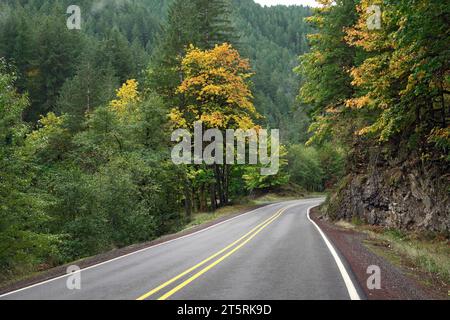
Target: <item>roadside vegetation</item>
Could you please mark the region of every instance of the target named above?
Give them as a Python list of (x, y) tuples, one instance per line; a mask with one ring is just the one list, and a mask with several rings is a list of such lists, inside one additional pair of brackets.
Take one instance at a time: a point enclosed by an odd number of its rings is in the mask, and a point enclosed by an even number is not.
[[(103, 6), (96, 6), (97, 0), (79, 0), (83, 15), (82, 30), (68, 30), (65, 11), (73, 3), (68, 0), (23, 1), (5, 0), (0, 3), (0, 149), (0, 282), (5, 281), (119, 248), (141, 243), (228, 215), (254, 204), (251, 199), (289, 186), (291, 197), (311, 192), (322, 192), (336, 180), (342, 167), (342, 157), (326, 156), (334, 147), (302, 147), (308, 138), (305, 128), (310, 123), (306, 110), (300, 110), (295, 98), (299, 80), (292, 70), (298, 55), (308, 50), (306, 35), (311, 29), (301, 18), (311, 15), (311, 9), (304, 7), (263, 8), (251, 1), (197, 0), (147, 0), (102, 2)], [(171, 132), (178, 128), (189, 128), (200, 119), (206, 128), (222, 129), (282, 128), (283, 147), (280, 172), (274, 176), (261, 176), (259, 167), (244, 165), (175, 165), (171, 160)], [(273, 202), (282, 198), (267, 195)], [(266, 200), (255, 200), (256, 206)]]
[(284, 192), (280, 193), (272, 192), (255, 197), (246, 197), (241, 199), (236, 203), (219, 209), (213, 212), (200, 212), (194, 213), (191, 220), (187, 225), (183, 227), (185, 229), (204, 224), (222, 218), (235, 215), (242, 212), (246, 212), (271, 203), (294, 200), (321, 197), (325, 194), (317, 192), (289, 193)]
[(345, 151), (345, 177), (333, 197), (327, 212), (330, 216), (339, 217), (362, 216), (373, 224), (390, 224), (391, 228), (407, 229), (413, 227), (449, 234), (450, 222), (450, 152), (450, 62), (448, 17), (450, 13), (449, 6), (439, 0), (421, 1), (321, 0), (322, 5), (308, 20), (316, 31), (309, 36), (311, 50), (300, 57), (300, 63), (296, 70), (302, 78), (299, 100), (309, 106), (313, 121), (309, 129), (313, 134), (308, 143), (312, 145), (331, 143)]
[[(358, 231), (367, 234), (368, 237), (364, 244), (376, 254), (382, 256), (395, 265), (405, 270), (417, 280), (425, 285), (430, 286), (438, 285), (449, 290), (450, 280), (450, 244), (449, 240), (441, 235), (430, 233), (407, 232), (386, 228), (373, 226), (365, 224), (357, 219), (353, 219), (352, 222), (342, 221), (335, 222), (337, 226)], [(424, 272), (429, 277), (423, 277)]]
[[(339, 146), (344, 152), (345, 172), (330, 193), (327, 201), (321, 208), (322, 214), (342, 227), (354, 229), (368, 235), (366, 245), (372, 250), (413, 275), (417, 280), (441, 287), (445, 291), (450, 290), (450, 192), (450, 65), (449, 36), (448, 20), (450, 7), (439, 0), (422, 1), (322, 0), (322, 4), (308, 20), (317, 30), (309, 36), (311, 50), (300, 57), (300, 65), (296, 69), (302, 78), (299, 100), (309, 106), (313, 121), (309, 129), (313, 134), (308, 144), (314, 145), (328, 143)], [(374, 16), (380, 22), (378, 26), (370, 25)], [(375, 14), (374, 8), (379, 9), (379, 15)]]

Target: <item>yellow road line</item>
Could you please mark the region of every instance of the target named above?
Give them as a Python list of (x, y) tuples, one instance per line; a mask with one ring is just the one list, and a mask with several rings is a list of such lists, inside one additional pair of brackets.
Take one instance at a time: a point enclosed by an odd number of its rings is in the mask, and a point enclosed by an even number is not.
[(271, 220), (267, 222), (254, 233), (246, 240), (223, 256), (194, 275), (168, 292), (159, 298), (157, 300), (165, 300), (180, 290), (199, 277), (230, 256), (250, 241), (259, 233), (263, 230), (280, 216), (281, 216), (286, 209), (286, 207), (277, 213)]
[(137, 298), (137, 300), (144, 300), (159, 291), (163, 289), (174, 282), (179, 279), (210, 261), (226, 251), (244, 239), (251, 234), (256, 230), (267, 223), (276, 218), (285, 210), (281, 209), (272, 216), (259, 224), (247, 233), (237, 240), (216, 253), (197, 264), (164, 283), (150, 291)]

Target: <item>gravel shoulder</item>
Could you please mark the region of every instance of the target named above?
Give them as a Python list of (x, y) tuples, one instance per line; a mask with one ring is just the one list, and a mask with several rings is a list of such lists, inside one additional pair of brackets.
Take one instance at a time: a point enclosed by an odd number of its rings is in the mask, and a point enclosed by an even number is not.
[[(421, 271), (416, 268), (404, 257), (399, 256), (383, 243), (377, 243), (370, 239), (365, 233), (339, 226), (323, 218), (318, 208), (314, 208), (311, 212), (311, 218), (317, 223), (348, 263), (358, 281), (368, 300), (447, 300), (450, 288), (448, 285), (438, 281), (430, 274)], [(381, 273), (381, 289), (368, 290), (367, 281), (370, 276), (367, 272), (369, 266), (379, 266)]]

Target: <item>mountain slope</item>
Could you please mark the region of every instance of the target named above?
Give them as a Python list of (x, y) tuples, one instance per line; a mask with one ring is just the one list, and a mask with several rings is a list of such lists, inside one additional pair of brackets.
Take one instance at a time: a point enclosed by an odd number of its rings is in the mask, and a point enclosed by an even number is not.
[[(97, 60), (105, 61), (106, 49), (114, 49), (115, 57), (110, 63), (114, 69), (111, 73), (115, 75), (121, 82), (130, 77), (139, 78), (139, 73), (144, 69), (153, 50), (157, 46), (161, 31), (171, 0), (116, 0), (112, 1), (82, 0), (74, 2), (70, 0), (44, 1), (22, 0), (6, 0), (0, 6), (0, 27), (0, 55), (16, 63), (23, 80), (19, 82), (19, 89), (30, 92), (34, 110), (27, 118), (34, 121), (42, 114), (54, 110), (65, 80), (72, 79), (76, 74), (80, 59), (84, 59), (87, 51), (100, 41), (100, 47)], [(253, 79), (254, 84), (255, 104), (261, 114), (266, 117), (268, 126), (282, 129), (282, 133), (305, 131), (286, 121), (291, 119), (299, 84), (299, 78), (292, 70), (296, 64), (298, 56), (308, 50), (306, 35), (311, 30), (302, 20), (311, 14), (311, 9), (304, 7), (290, 6), (261, 7), (252, 0), (231, 0), (233, 22), (240, 35), (239, 48), (243, 56), (250, 58), (255, 75)], [(81, 34), (75, 34), (62, 30), (66, 17), (59, 14), (72, 4), (80, 5), (83, 21)], [(42, 65), (60, 65), (54, 61), (43, 61), (48, 54), (44, 57), (38, 52), (40, 47), (48, 48), (49, 52), (64, 55), (66, 69), (59, 68), (36, 78), (30, 76)], [(61, 34), (60, 49), (54, 48), (43, 38), (43, 34), (52, 31)], [(70, 37), (77, 45), (67, 54), (62, 49), (71, 44), (63, 42)], [(43, 28), (33, 28), (43, 20), (47, 20), (53, 25)]]

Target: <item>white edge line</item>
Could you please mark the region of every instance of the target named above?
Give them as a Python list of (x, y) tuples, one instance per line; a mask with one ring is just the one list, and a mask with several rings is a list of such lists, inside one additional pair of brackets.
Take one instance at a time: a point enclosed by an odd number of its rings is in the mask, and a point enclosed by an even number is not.
[(316, 227), (332, 255), (337, 265), (345, 284), (351, 300), (361, 300), (361, 299), (345, 267), (336, 251), (326, 236), (318, 225), (311, 219), (310, 214), (311, 209), (318, 206), (314, 206), (307, 209), (307, 216), (311, 223)]
[[(168, 244), (179, 240), (187, 238), (206, 231), (232, 221), (239, 218), (252, 214), (259, 210), (265, 208), (267, 208), (284, 203), (282, 201), (277, 203), (273, 203), (250, 211), (219, 223), (206, 228), (184, 236), (170, 240), (151, 246), (108, 260), (82, 269), (78, 271), (72, 273), (66, 274), (59, 276), (28, 286), (12, 291), (5, 293), (0, 295), (0, 298), (2, 298), (13, 294), (55, 281), (77, 273), (98, 267), (105, 264), (139, 253), (149, 250), (153, 248)], [(311, 199), (291, 200), (292, 201), (300, 201), (305, 200), (308, 202), (312, 201), (316, 201), (318, 199), (310, 198)]]

